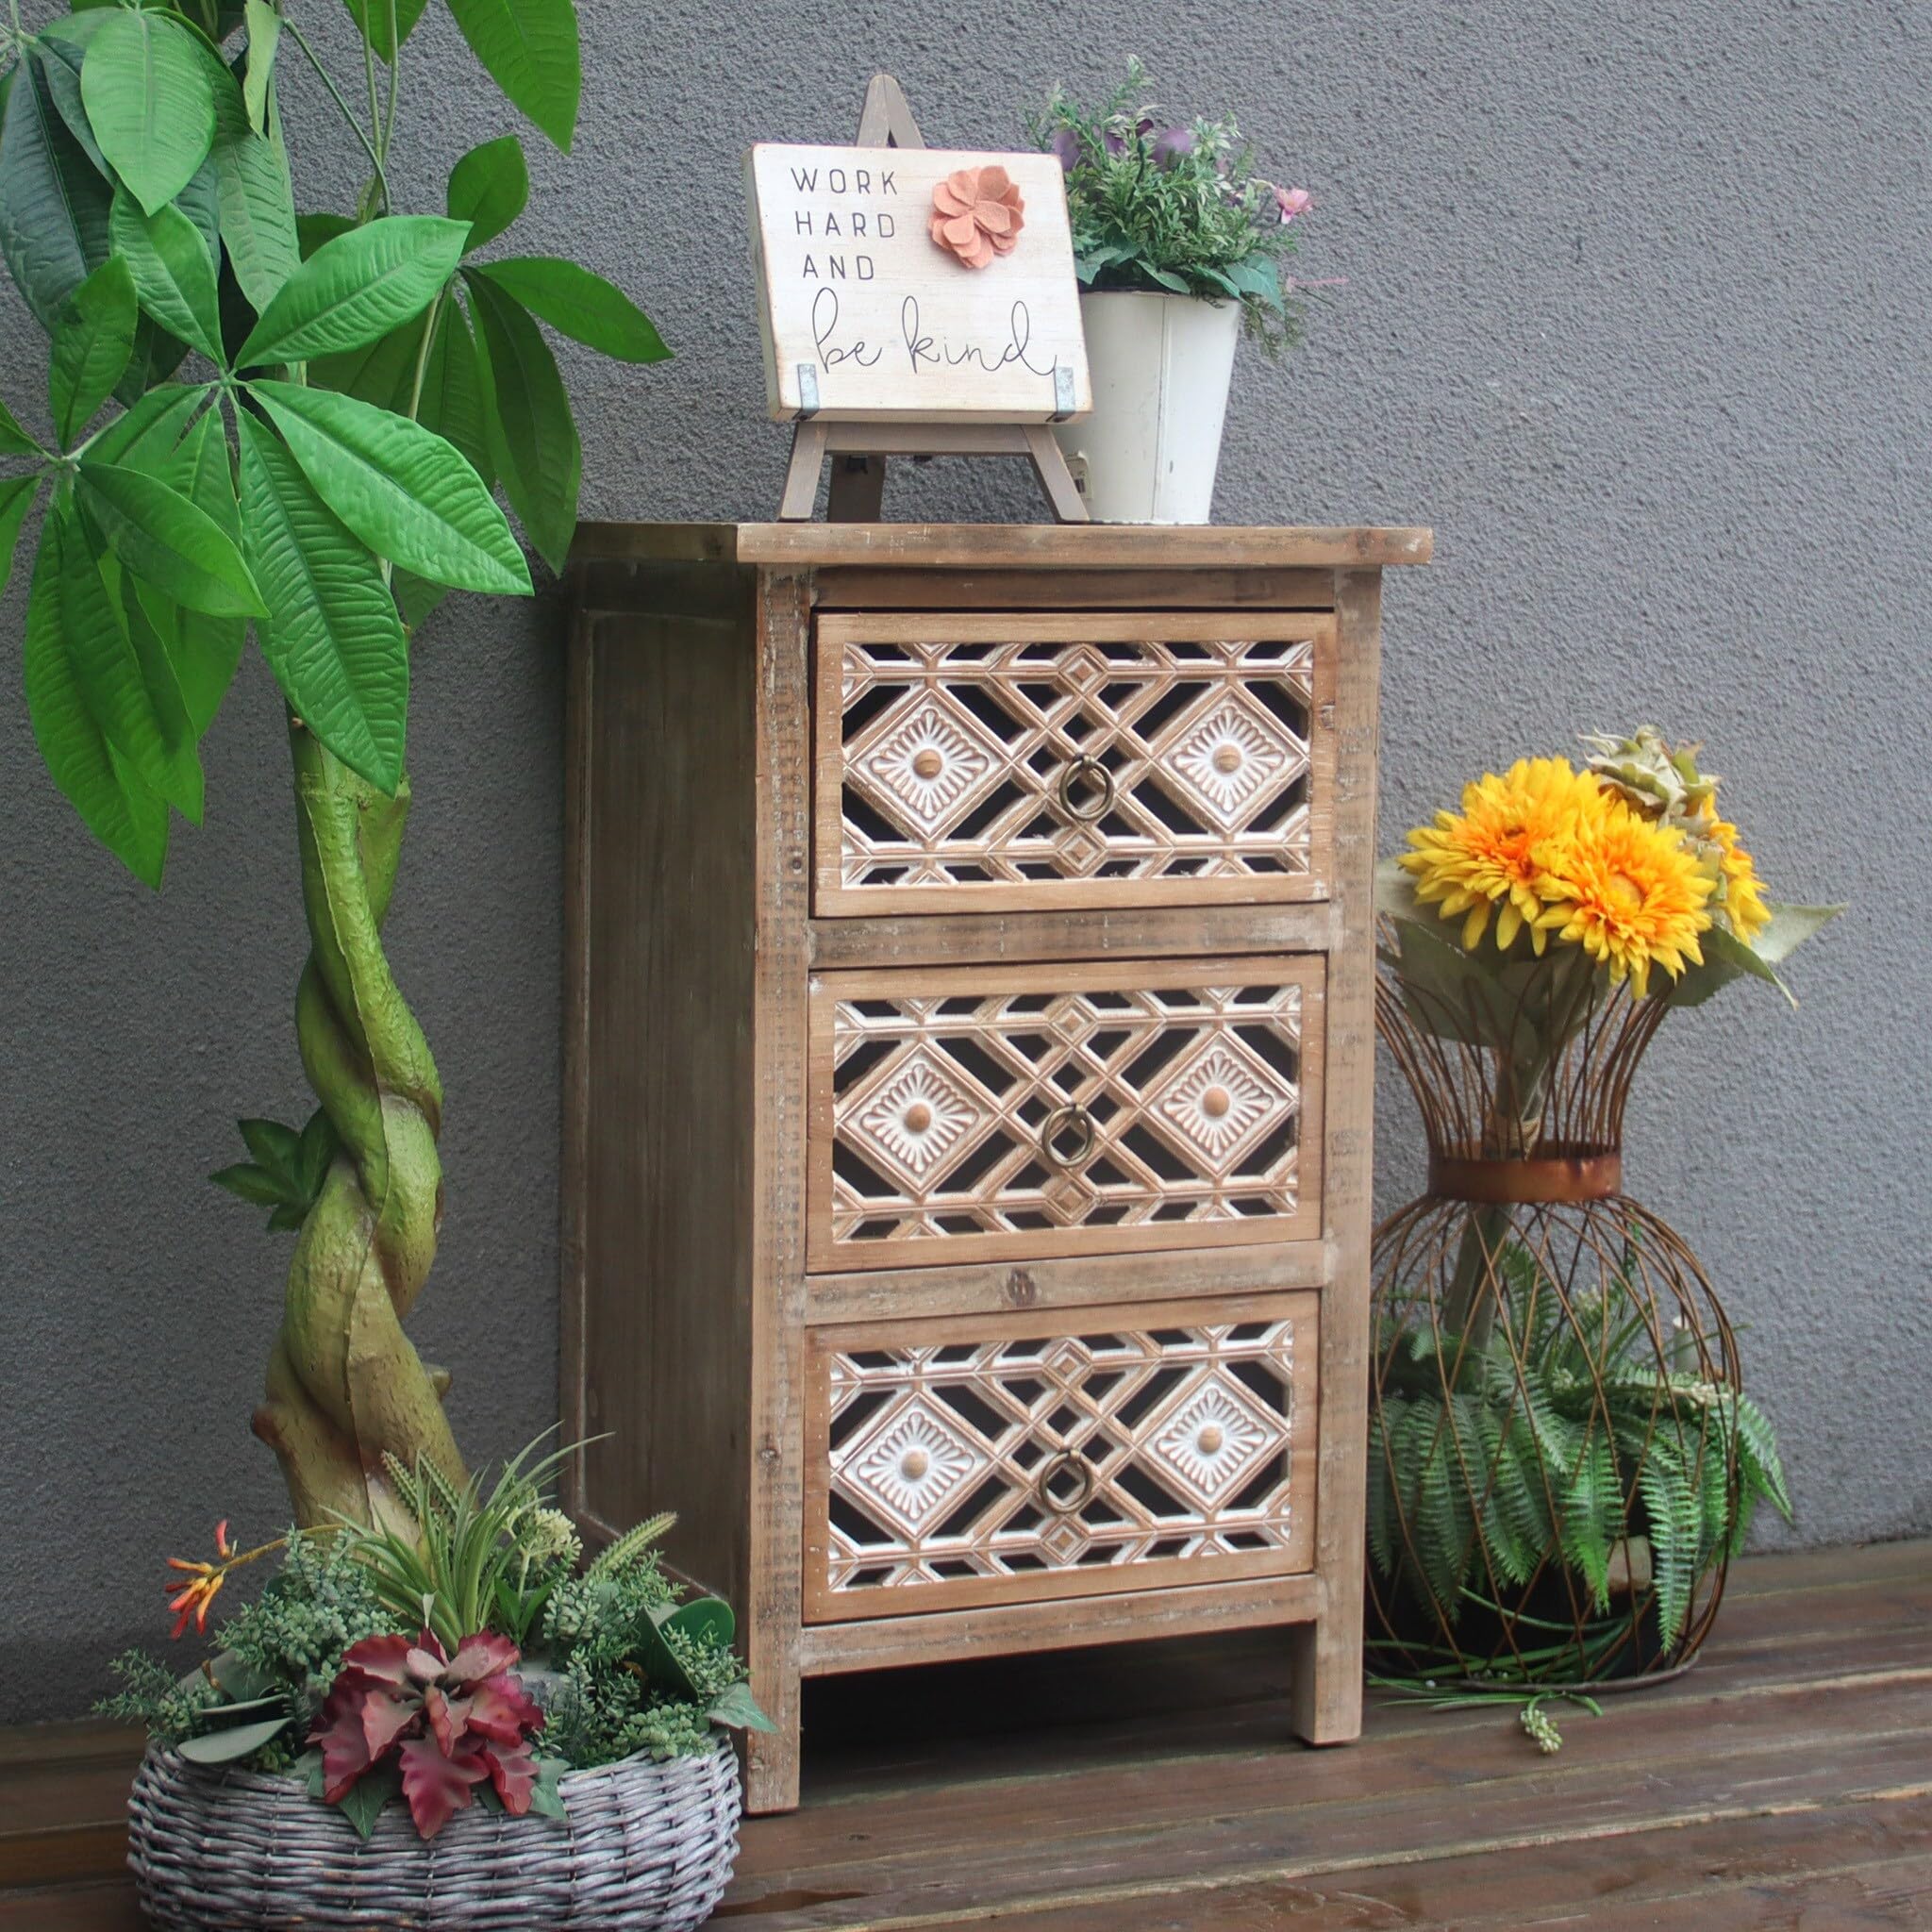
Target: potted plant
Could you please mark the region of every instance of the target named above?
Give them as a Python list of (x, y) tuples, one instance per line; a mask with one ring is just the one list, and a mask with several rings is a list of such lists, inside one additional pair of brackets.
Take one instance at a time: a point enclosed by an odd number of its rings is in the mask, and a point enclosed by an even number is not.
[(1369, 1580), (1381, 1676), (1432, 1695), (1524, 1698), (1531, 1732), (1551, 1747), (1536, 1704), (1550, 1691), (1681, 1669), (1698, 1649), (1760, 1498), (1790, 1514), (1771, 1424), (1744, 1391), (1734, 1333), (1704, 1271), (1681, 1237), (1623, 1191), (1623, 1112), (1643, 1054), (1665, 1018), (1745, 977), (1782, 988), (1778, 966), (1837, 909), (1773, 904), (1697, 757), (1648, 727), (1626, 739), (1591, 739), (1589, 760), (1527, 759), (1466, 788), (1460, 807), (1409, 834), (1410, 850), (1381, 868), (1378, 1028), (1421, 1103), (1431, 1157), (1427, 1192), (1377, 1228), (1374, 1257), (1376, 1324), (1368, 1505)]
[(213, 1561), (169, 1558), (175, 1635), (207, 1633), (210, 1607), (235, 1573), (271, 1557), (280, 1566), (259, 1596), (218, 1625), (210, 1656), (185, 1678), (139, 1651), (118, 1661), (125, 1689), (103, 1710), (147, 1725), (151, 1740), (132, 1793), (129, 1859), (145, 1912), (161, 1928), (395, 1925), (681, 1928), (702, 1924), (723, 1895), (735, 1856), (741, 1794), (728, 1727), (770, 1727), (746, 1688), (728, 1606), (711, 1597), (686, 1598), (662, 1573), (653, 1545), (673, 1523), (663, 1515), (638, 1525), (580, 1569), (581, 1547), (570, 1520), (553, 1507), (541, 1486), (566, 1451), (529, 1465), (525, 1450), (485, 1493), (474, 1478), (456, 1486), (430, 1461), (386, 1470), (397, 1513), (380, 1528), (345, 1520), (242, 1551), (219, 1524)]
[[(622, 291), (566, 259), (489, 251), (524, 211), (529, 184), (519, 137), (508, 133), (466, 154), (436, 192), (439, 213), (406, 212), (391, 149), (411, 94), (399, 84), (424, 0), (353, 0), (362, 44), (354, 81), (324, 67), (291, 0), (75, 5), (73, 13), (0, 33), (0, 257), (50, 338), (45, 429), (1, 409), (0, 541), (9, 558), (26, 518), (42, 508), (25, 623), (25, 701), (50, 775), (97, 838), (149, 886), (160, 885), (174, 819), (202, 819), (200, 741), (221, 703), (251, 630), (286, 699), (300, 886), (312, 949), (296, 997), (296, 1043), (320, 1106), (305, 1124), (242, 1122), (248, 1159), (213, 1176), (295, 1236), (282, 1323), (254, 1427), (279, 1457), (299, 1524), (380, 1519), (395, 1507), (388, 1458), (462, 1482), (462, 1464), (441, 1408), (445, 1376), (422, 1362), (402, 1327), (437, 1252), (442, 1086), (381, 945), (409, 800), (405, 752), (411, 628), (451, 587), (526, 595), (531, 575), (492, 485), (547, 562), (560, 568), (574, 530), (579, 470), (577, 432), (542, 323), (606, 353), (642, 363), (669, 352)], [(574, 0), (518, 0), (519, 33), (497, 0), (448, 0), (455, 22), (508, 99), (560, 146), (570, 142), (580, 91)], [(291, 71), (333, 105), (368, 177), (353, 211), (298, 217), (277, 98)]]
[(1103, 522), (1205, 524), (1209, 517), (1236, 341), (1242, 327), (1272, 355), (1298, 340), (1303, 312), (1284, 274), (1312, 197), (1263, 179), (1233, 120), (1177, 122), (1148, 97), (1143, 69), (1131, 60), (1124, 82), (1097, 108), (1087, 108), (1058, 86), (1026, 126), (1036, 145), (1058, 156), (1063, 167), (1093, 399), (1091, 414), (1056, 429), (1093, 516)]

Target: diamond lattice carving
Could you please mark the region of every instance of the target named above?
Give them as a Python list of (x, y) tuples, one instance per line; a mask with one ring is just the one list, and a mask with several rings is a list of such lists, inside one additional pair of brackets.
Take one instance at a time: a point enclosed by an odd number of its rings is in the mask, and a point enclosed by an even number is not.
[(1284, 1419), (1269, 1411), (1240, 1384), (1216, 1374), (1169, 1409), (1165, 1424), (1153, 1436), (1145, 1452), (1190, 1492), (1204, 1510), (1211, 1510), (1227, 1495), (1250, 1480), (1265, 1460), (1288, 1440)]
[(986, 1456), (954, 1424), (919, 1394), (901, 1405), (888, 1407), (871, 1429), (850, 1447), (841, 1464), (845, 1484), (865, 1505), (908, 1539), (917, 1539), (954, 1495), (989, 1463)]
[(1171, 748), (1169, 768), (1183, 782), (1188, 794), (1225, 832), (1234, 832), (1257, 802), (1306, 769), (1307, 748), (1244, 691), (1230, 693)]
[(868, 1157), (886, 1168), (908, 1191), (921, 1189), (939, 1163), (958, 1152), (994, 1117), (991, 1106), (982, 1104), (974, 1082), (941, 1064), (935, 1054), (916, 1049), (902, 1058), (889, 1060), (852, 1098), (852, 1135), (863, 1143)]
[[(862, 1252), (865, 1243), (1044, 1235), (1082, 1227), (1146, 1231), (1133, 1245), (1186, 1244), (1185, 1226), (1252, 1222), (1255, 1239), (1275, 1238), (1300, 1207), (1301, 1043), (1307, 967), (1273, 973), (1245, 986), (1024, 991), (993, 990), (846, 997), (828, 974), (819, 996), (830, 999), (832, 1119), (829, 1237), (832, 1251)], [(1091, 1134), (1073, 1160), (1044, 1158), (1041, 1137), (1056, 1109), (1080, 1108)]]
[(1151, 1105), (1168, 1129), (1179, 1137), (1205, 1170), (1219, 1176), (1228, 1174), (1238, 1154), (1270, 1125), (1286, 1119), (1299, 1105), (1295, 1084), (1241, 1044), (1239, 1039), (1224, 1032), (1210, 1039), (1153, 1091)]
[[(828, 1589), (835, 1595), (908, 1585), (926, 1586), (1219, 1555), (1285, 1553), (1298, 1527), (1291, 1450), (1300, 1425), (1293, 1408), (1293, 1322), (1286, 1318), (1062, 1338), (852, 1349), (829, 1357)], [(1080, 1480), (1063, 1485), (1078, 1507), (1052, 1507), (1048, 1475), (1072, 1469)]]
[(996, 780), (1002, 758), (1001, 746), (970, 711), (949, 703), (942, 693), (891, 709), (848, 750), (847, 778), (889, 812), (903, 816), (926, 841), (939, 837)]
[[(1096, 897), (1095, 888), (1124, 880), (1173, 882), (1177, 902), (1204, 881), (1247, 881), (1260, 897), (1306, 892), (1314, 858), (1310, 798), (1316, 649), (1312, 635), (1283, 639), (991, 638), (974, 619), (948, 619), (951, 641), (827, 639), (840, 654), (837, 717), (822, 726), (843, 772), (836, 875), (841, 888), (1032, 886), (1041, 903)], [(1098, 759), (1111, 783), (1111, 804), (1090, 822), (1069, 809), (1059, 785), (1077, 758)], [(1091, 769), (1074, 803), (1095, 812), (1101, 798)], [(1201, 626), (1174, 619), (1176, 634)]]

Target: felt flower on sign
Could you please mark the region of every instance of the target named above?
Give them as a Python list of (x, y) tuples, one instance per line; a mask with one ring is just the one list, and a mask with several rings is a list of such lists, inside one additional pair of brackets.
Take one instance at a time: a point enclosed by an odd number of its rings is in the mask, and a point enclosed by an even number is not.
[(935, 185), (929, 231), (931, 239), (967, 267), (976, 269), (1011, 251), (1024, 225), (1022, 195), (1003, 167), (961, 168)]

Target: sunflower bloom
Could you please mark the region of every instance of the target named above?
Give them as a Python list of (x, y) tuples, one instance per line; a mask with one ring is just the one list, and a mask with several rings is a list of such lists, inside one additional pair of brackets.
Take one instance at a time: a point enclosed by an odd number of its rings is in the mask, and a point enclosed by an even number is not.
[(1529, 929), (1536, 953), (1543, 953), (1549, 893), (1544, 889), (1552, 866), (1570, 843), (1582, 812), (1599, 809), (1600, 791), (1594, 776), (1578, 773), (1560, 758), (1516, 761), (1501, 777), (1491, 773), (1464, 789), (1461, 812), (1439, 811), (1433, 824), (1409, 832), (1410, 850), (1399, 861), (1414, 879), (1418, 902), (1437, 905), (1442, 919), (1462, 918), (1464, 948), (1474, 950), (1495, 912), (1497, 945), (1507, 951), (1522, 929)]
[(1736, 937), (1748, 945), (1755, 944), (1757, 934), (1771, 922), (1771, 912), (1765, 902), (1751, 855), (1740, 846), (1736, 824), (1717, 819), (1710, 828), (1710, 839), (1716, 849), (1723, 891), (1719, 906), (1723, 918)]
[(1541, 925), (1607, 966), (1612, 985), (1628, 980), (1636, 997), (1646, 995), (1653, 964), (1676, 978), (1687, 962), (1703, 963), (1697, 936), (1713, 923), (1706, 903), (1718, 887), (1678, 831), (1647, 821), (1613, 793), (1605, 791), (1598, 808), (1580, 817), (1567, 848), (1556, 855), (1542, 890), (1550, 903), (1541, 915)]

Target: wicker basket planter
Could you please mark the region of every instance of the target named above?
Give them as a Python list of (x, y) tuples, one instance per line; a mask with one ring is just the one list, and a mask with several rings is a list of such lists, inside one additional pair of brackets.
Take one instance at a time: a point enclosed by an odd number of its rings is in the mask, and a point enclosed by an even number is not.
[(728, 1883), (737, 1850), (741, 1791), (735, 1752), (723, 1739), (709, 1755), (659, 1763), (641, 1757), (562, 1776), (568, 1823), (471, 1807), (425, 1843), (399, 1805), (385, 1809), (367, 1841), (294, 1779), (192, 1766), (172, 1752), (148, 1750), (130, 1795), (130, 1861), (144, 1911), (165, 1932), (279, 1932), (279, 1928), (391, 1927), (437, 1932), (525, 1932), (623, 1927), (625, 1932), (679, 1932), (708, 1919)]

